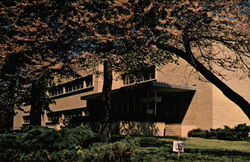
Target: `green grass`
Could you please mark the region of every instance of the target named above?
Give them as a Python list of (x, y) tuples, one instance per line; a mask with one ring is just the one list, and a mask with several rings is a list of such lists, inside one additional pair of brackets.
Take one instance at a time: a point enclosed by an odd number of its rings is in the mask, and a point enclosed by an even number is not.
[(141, 147), (137, 151), (137, 153), (133, 160), (134, 161), (150, 161), (156, 162), (171, 161), (233, 161), (237, 162), (244, 161), (250, 162), (250, 142), (242, 141), (233, 141), (215, 140), (209, 139), (193, 138), (183, 139), (184, 143), (185, 153), (181, 153), (180, 157), (178, 158), (176, 153), (172, 153), (172, 144), (175, 139), (164, 138), (146, 137), (141, 137)]
[(195, 138), (189, 138), (184, 142), (186, 143), (186, 147), (190, 149), (196, 149), (194, 148), (204, 149), (208, 149), (213, 150), (218, 149), (228, 151), (238, 151), (248, 153), (250, 153), (250, 142), (242, 141), (232, 141), (218, 140)]

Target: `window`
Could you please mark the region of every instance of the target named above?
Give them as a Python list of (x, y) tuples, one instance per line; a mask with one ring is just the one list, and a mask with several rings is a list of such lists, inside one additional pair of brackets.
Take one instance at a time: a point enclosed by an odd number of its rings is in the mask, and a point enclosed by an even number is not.
[(84, 79), (85, 81), (86, 88), (91, 87), (92, 87), (93, 83), (93, 76), (91, 76), (93, 75), (89, 76)]
[(151, 68), (146, 68), (137, 72), (136, 72), (132, 74), (126, 74), (121, 77), (123, 77), (123, 81), (124, 85), (127, 85), (136, 83), (145, 81), (155, 79), (155, 67), (149, 67)]
[(77, 80), (70, 82), (65, 85), (65, 91), (66, 93), (69, 92), (81, 89), (84, 87), (83, 84), (83, 79), (78, 79), (80, 80)]
[(24, 116), (23, 117), (24, 124), (29, 124), (30, 122), (30, 116), (28, 115)]
[(52, 122), (55, 123), (53, 122), (58, 123), (58, 121), (61, 116), (61, 114), (55, 113), (51, 112), (53, 113), (47, 113), (48, 121), (48, 122)]
[(47, 114), (48, 121), (50, 121), (50, 123), (53, 119), (52, 115), (48, 113)]
[(89, 76), (72, 81), (65, 84), (59, 85), (61, 86), (53, 87), (49, 90), (49, 95), (51, 96), (55, 96), (60, 95), (66, 93), (68, 93), (79, 90), (86, 88), (92, 87), (93, 85), (93, 76), (91, 75)]
[(49, 90), (49, 94), (50, 96), (54, 96), (58, 95), (63, 94), (63, 87), (54, 87)]

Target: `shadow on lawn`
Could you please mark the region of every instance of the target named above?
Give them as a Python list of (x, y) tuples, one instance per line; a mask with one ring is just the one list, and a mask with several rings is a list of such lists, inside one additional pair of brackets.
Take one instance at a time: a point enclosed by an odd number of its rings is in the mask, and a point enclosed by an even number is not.
[(245, 156), (250, 157), (250, 153), (246, 152), (239, 151), (235, 150), (227, 150), (211, 149), (204, 149), (206, 148), (202, 149), (186, 148), (185, 151), (187, 153), (197, 153), (209, 155), (220, 156)]

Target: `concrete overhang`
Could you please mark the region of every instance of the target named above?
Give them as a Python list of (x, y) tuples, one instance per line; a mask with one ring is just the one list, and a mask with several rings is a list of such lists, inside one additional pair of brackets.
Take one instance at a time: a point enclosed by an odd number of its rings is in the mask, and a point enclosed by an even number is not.
[[(193, 87), (188, 87), (179, 85), (175, 85), (167, 83), (154, 81), (150, 81), (148, 82), (138, 83), (131, 85), (125, 86), (118, 89), (112, 90), (111, 94), (113, 95), (120, 94), (124, 92), (126, 92), (138, 90), (147, 88), (150, 91), (156, 91), (162, 93), (166, 93), (170, 94), (173, 93), (177, 93), (190, 91), (194, 91), (197, 90)], [(85, 96), (81, 96), (81, 100), (101, 100), (102, 96), (102, 93), (98, 93), (94, 94)]]

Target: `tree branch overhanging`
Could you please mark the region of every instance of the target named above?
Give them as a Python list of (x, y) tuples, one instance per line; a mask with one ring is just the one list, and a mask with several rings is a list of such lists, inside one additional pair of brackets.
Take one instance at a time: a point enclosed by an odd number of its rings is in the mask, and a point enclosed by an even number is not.
[(238, 105), (250, 120), (250, 103), (245, 99), (229, 87), (224, 83), (215, 75), (210, 71), (196, 59), (190, 51), (189, 52), (189, 53), (183, 51), (179, 49), (169, 45), (157, 42), (154, 42), (154, 43), (159, 49), (167, 51), (175, 54), (183, 59), (196, 69), (199, 72), (209, 81), (218, 88), (222, 91), (222, 93), (237, 105)]

